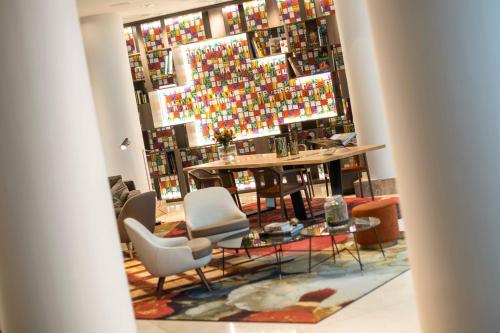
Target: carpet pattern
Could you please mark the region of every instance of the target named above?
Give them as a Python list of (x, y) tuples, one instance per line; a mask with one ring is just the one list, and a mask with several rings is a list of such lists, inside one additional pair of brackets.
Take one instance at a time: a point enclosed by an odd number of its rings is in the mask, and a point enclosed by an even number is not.
[[(221, 251), (215, 248), (212, 262), (203, 269), (214, 290), (209, 294), (201, 284), (195, 272), (189, 272), (168, 278), (164, 286), (166, 290), (160, 299), (156, 299), (155, 294), (157, 278), (151, 276), (144, 268), (138, 259), (129, 260), (125, 262), (136, 319), (198, 320), (209, 321), (315, 323), (331, 315), (366, 294), (406, 271), (408, 267), (405, 242), (401, 239), (397, 245), (386, 249), (386, 258), (378, 251), (360, 251), (365, 270), (360, 270), (358, 263), (345, 248), (355, 251), (351, 239), (345, 235), (336, 239), (340, 246), (340, 253), (334, 262), (329, 237), (313, 238), (312, 272), (308, 274), (308, 241), (297, 242), (284, 247), (284, 260), (282, 277), (278, 273), (273, 250), (256, 250), (251, 252), (252, 258), (248, 258), (243, 251), (226, 253), (226, 275), (222, 275)], [(184, 221), (161, 226), (156, 230), (170, 237), (186, 235)], [(272, 215), (277, 212), (279, 218), (279, 210), (263, 214), (264, 223), (276, 221)], [(313, 205), (322, 210), (323, 200), (315, 199)], [(256, 224), (256, 217), (251, 217), (252, 226)], [(357, 202), (348, 203), (351, 209)], [(248, 205), (245, 210), (255, 208)]]

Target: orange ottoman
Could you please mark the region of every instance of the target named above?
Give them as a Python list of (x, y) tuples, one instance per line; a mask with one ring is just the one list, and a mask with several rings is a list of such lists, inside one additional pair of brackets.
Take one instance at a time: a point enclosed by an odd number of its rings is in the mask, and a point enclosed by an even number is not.
[[(374, 201), (364, 204), (359, 205), (353, 208), (352, 213), (352, 217), (375, 217), (380, 219), (380, 225), (376, 227), (376, 230), (381, 244), (384, 247), (395, 245), (400, 237), (397, 206), (393, 200), (382, 200), (378, 201)], [(355, 234), (356, 240), (358, 244), (365, 248), (378, 248), (378, 243), (376, 235), (371, 229), (366, 231)]]

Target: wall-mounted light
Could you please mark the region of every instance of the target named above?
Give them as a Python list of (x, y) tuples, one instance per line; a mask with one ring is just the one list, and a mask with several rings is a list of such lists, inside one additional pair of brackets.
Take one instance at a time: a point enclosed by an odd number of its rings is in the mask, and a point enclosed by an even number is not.
[(129, 139), (127, 138), (125, 138), (123, 142), (122, 142), (120, 146), (121, 150), (126, 150), (131, 143)]

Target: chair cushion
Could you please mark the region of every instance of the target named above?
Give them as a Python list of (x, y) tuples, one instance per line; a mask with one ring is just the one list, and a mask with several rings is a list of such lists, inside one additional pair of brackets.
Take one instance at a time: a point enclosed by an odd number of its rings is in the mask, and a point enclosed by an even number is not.
[(246, 228), (250, 227), (249, 226), (249, 222), (246, 218), (245, 219), (241, 219), (225, 221), (214, 224), (204, 226), (200, 228), (194, 229), (191, 230), (191, 234), (193, 238), (205, 237), (213, 235), (217, 235)]
[(130, 192), (124, 182), (120, 179), (115, 182), (115, 184), (111, 187), (111, 191), (113, 199), (114, 207), (118, 209), (117, 205), (120, 201), (121, 203), (121, 207), (125, 203), (127, 199)]
[(189, 240), (185, 245), (189, 246), (191, 249), (193, 258), (196, 259), (200, 259), (205, 257), (211, 254), (212, 252), (212, 245), (210, 240), (206, 238), (194, 238), (196, 239)]

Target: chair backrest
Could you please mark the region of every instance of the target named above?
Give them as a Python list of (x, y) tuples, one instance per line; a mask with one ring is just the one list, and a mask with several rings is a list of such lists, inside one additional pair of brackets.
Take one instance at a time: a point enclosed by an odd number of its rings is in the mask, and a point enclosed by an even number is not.
[(189, 193), (185, 196), (184, 201), (185, 220), (188, 228), (193, 229), (207, 225), (238, 218), (241, 218), (245, 216), (239, 209), (230, 194), (228, 190), (222, 187), (211, 187)]
[(138, 256), (141, 260), (146, 269), (152, 274), (156, 276), (158, 271), (157, 262), (156, 258), (157, 246), (154, 241), (154, 234), (147, 229), (142, 223), (137, 220), (133, 218), (126, 218), (124, 221), (124, 226), (134, 246), (136, 252)]
[(194, 169), (188, 172), (189, 175), (193, 180), (195, 184), (197, 189), (201, 189), (206, 188), (217, 186), (222, 186), (222, 181), (217, 178), (218, 176), (209, 172), (209, 171), (202, 169)]
[(272, 168), (258, 168), (256, 169), (251, 169), (252, 174), (253, 172), (256, 188), (258, 192), (273, 190), (273, 192), (279, 191), (280, 180), (278, 172)]
[(143, 224), (148, 231), (154, 232), (156, 221), (156, 194), (153, 190), (149, 192), (142, 193), (133, 197), (126, 201), (117, 219), (118, 228), (121, 242), (126, 243), (131, 242), (124, 226), (124, 220), (127, 218), (133, 218)]

